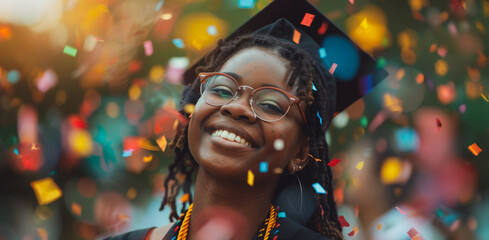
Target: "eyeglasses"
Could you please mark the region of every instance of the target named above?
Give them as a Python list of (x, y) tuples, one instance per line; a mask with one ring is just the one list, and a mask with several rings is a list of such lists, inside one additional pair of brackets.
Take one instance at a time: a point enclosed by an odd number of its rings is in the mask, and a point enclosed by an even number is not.
[(297, 97), (279, 88), (268, 86), (259, 87), (255, 89), (249, 86), (243, 85), (239, 85), (236, 79), (229, 75), (224, 73), (215, 72), (211, 73), (204, 72), (199, 74), (201, 84), (200, 89), (201, 95), (207, 104), (214, 106), (221, 106), (229, 103), (232, 101), (237, 99), (239, 95), (238, 92), (242, 89), (250, 88), (252, 91), (249, 102), (251, 107), (251, 109), (255, 116), (262, 120), (269, 122), (277, 121), (281, 119), (287, 114), (290, 109), (292, 104), (297, 104), (302, 115), (305, 124), (308, 124), (303, 110), (299, 103), (300, 101)]

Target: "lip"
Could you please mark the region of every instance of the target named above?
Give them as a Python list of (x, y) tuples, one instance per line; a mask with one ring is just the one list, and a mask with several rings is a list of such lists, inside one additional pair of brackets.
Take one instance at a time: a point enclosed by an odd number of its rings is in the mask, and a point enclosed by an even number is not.
[[(215, 140), (220, 143), (224, 144), (228, 146), (234, 145), (238, 145), (244, 147), (248, 149), (255, 149), (259, 147), (261, 145), (257, 139), (255, 139), (253, 135), (249, 133), (245, 130), (234, 125), (230, 125), (229, 123), (213, 123), (208, 126), (205, 129), (206, 132), (211, 135), (215, 130), (227, 130), (228, 132), (232, 132), (238, 135), (246, 140), (251, 146), (252, 147), (247, 147), (241, 144), (225, 140), (219, 137), (215, 137), (211, 136), (212, 137), (211, 139)], [(222, 140), (222, 142), (217, 140), (217, 139)], [(226, 144), (223, 142), (226, 142), (230, 144)]]

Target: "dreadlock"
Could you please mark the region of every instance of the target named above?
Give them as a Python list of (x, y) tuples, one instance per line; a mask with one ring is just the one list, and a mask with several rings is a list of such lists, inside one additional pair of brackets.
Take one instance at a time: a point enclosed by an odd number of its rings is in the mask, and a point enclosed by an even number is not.
[[(333, 182), (331, 169), (327, 164), (329, 160), (325, 132), (329, 123), (320, 123), (318, 116), (324, 119), (332, 119), (327, 117), (326, 86), (320, 81), (315, 68), (307, 53), (296, 45), (271, 36), (257, 35), (243, 35), (227, 41), (219, 40), (218, 46), (205, 57), (205, 65), (198, 67), (195, 73), (216, 71), (232, 56), (242, 49), (257, 47), (272, 51), (288, 61), (292, 70), (288, 85), (297, 87), (297, 95), (301, 101), (307, 103), (306, 117), (309, 124), (306, 131), (310, 139), (310, 155), (317, 159), (309, 162), (302, 171), (297, 173), (302, 180), (309, 186), (317, 182), (326, 188), (327, 195), (314, 193), (317, 209), (307, 224), (307, 227), (331, 239), (343, 239), (341, 226), (338, 219), (337, 209), (334, 201)], [(183, 188), (183, 193), (189, 195), (189, 202), (192, 202), (190, 188), (192, 181), (192, 174), (197, 167), (197, 163), (190, 154), (187, 137), (188, 126), (178, 126), (178, 133), (169, 146), (175, 150), (176, 155), (174, 161), (169, 167), (169, 173), (165, 180), (164, 185), (166, 192), (161, 203), (160, 212), (168, 204), (171, 208), (170, 221), (176, 220), (178, 216), (175, 202), (179, 191)], [(181, 106), (188, 104), (195, 104), (200, 96), (198, 78), (183, 90)], [(178, 182), (177, 174), (183, 174), (183, 183)], [(187, 202), (183, 202), (181, 213), (186, 209)], [(282, 177), (278, 184), (278, 188), (283, 187)], [(284, 173), (283, 178), (287, 178), (294, 175)], [(189, 118), (189, 114), (181, 110), (182, 114)], [(312, 82), (318, 91), (312, 91)]]

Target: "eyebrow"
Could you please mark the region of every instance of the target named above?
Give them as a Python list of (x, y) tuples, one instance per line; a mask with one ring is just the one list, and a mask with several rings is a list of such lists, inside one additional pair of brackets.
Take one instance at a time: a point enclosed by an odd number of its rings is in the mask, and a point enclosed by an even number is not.
[[(235, 73), (231, 72), (222, 72), (229, 75), (236, 79), (239, 83), (240, 81), (241, 83), (242, 77)], [(266, 86), (273, 87), (277, 88), (282, 89), (282, 88), (276, 85), (270, 84), (262, 83), (260, 87)]]

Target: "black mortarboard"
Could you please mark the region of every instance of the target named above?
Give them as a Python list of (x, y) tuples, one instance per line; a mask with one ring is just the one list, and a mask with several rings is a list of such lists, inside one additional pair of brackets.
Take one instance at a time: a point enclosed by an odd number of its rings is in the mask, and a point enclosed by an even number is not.
[[(328, 107), (329, 117), (334, 111), (340, 112), (367, 93), (388, 75), (384, 68), (379, 68), (375, 60), (355, 44), (351, 39), (310, 3), (304, 0), (275, 0), (231, 34), (227, 39), (250, 33), (269, 35), (296, 43), (309, 54), (321, 76), (323, 82), (327, 89), (326, 98), (329, 102), (336, 102), (335, 106)], [(204, 57), (187, 70), (184, 75), (184, 80), (187, 84), (193, 82), (197, 77), (195, 71), (196, 67), (204, 64)], [(332, 72), (336, 81), (326, 80), (331, 78), (326, 76)]]

